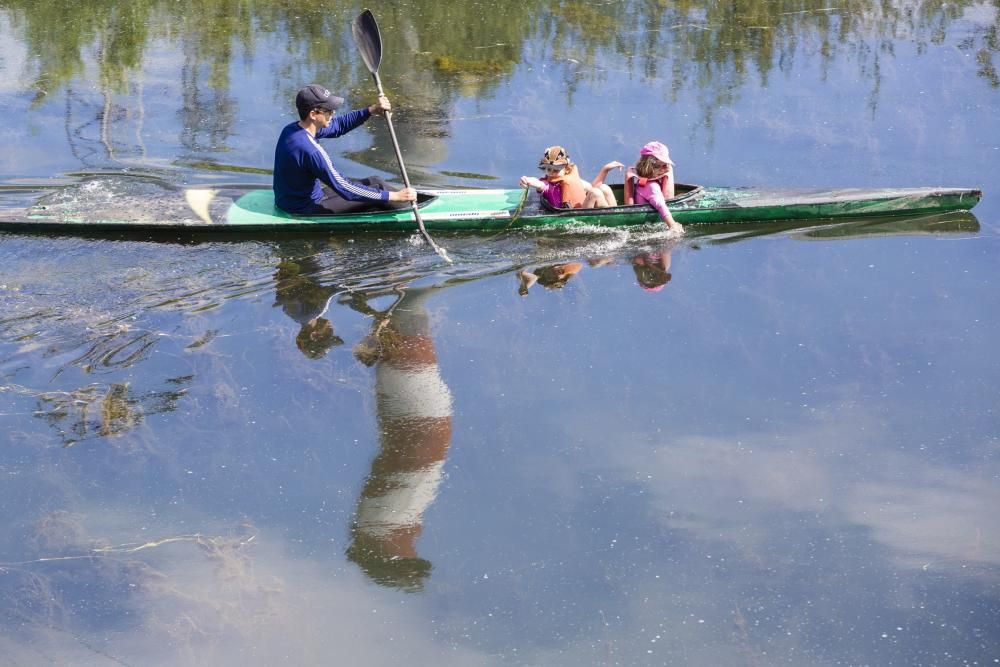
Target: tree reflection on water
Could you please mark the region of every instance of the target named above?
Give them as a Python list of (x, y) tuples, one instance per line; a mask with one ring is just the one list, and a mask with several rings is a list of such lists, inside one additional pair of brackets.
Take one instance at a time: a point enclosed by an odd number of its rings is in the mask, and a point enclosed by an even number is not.
[[(972, 11), (989, 11), (973, 0), (878, 4), (854, 0), (832, 7), (817, 0), (715, 3), (640, 1), (604, 4), (569, 1), (535, 5), (499, 0), (483, 13), (478, 2), (439, 3), (421, 0), (382, 10), (385, 80), (400, 112), (404, 153), (421, 155), (424, 162), (442, 157), (446, 149), (441, 140), (450, 134), (448, 108), (461, 98), (487, 97), (509, 80), (532, 48), (542, 48), (537, 58), (567, 65), (545, 95), (555, 95), (561, 105), (571, 104), (581, 81), (600, 82), (622, 75), (654, 87), (670, 102), (683, 91), (698, 90), (703, 126), (710, 128), (718, 110), (732, 106), (747, 83), (766, 87), (773, 74), (789, 71), (796, 58), (815, 61), (823, 78), (836, 61), (852, 62), (870, 86), (869, 107), (877, 107), (885, 60), (894, 58), (894, 43), (906, 39), (920, 52), (943, 39), (948, 26)], [(215, 121), (232, 115), (236, 101), (232, 71), (237, 64), (266, 58), (270, 81), (259, 81), (275, 109), (287, 109), (297, 86), (317, 80), (357, 101), (369, 98), (373, 90), (358, 61), (347, 26), (361, 5), (338, 4), (310, 13), (277, 1), (212, 0), (201, 2), (62, 3), (64, 10), (26, 0), (4, 0), (0, 5), (30, 55), (29, 75), (36, 104), (64, 92), (67, 97), (67, 135), (84, 140), (88, 124), (96, 130), (87, 140), (103, 145), (111, 162), (125, 154), (144, 153), (144, 135), (156, 126), (144, 118), (144, 99), (150, 95), (142, 70), (158, 45), (165, 43), (181, 52), (181, 145), (193, 152), (226, 150), (234, 124)], [(976, 58), (978, 76), (994, 89), (1000, 86), (994, 60), (1000, 46), (996, 22), (970, 26), (958, 47)], [(96, 60), (98, 98), (87, 111), (81, 86), (91, 59)], [(52, 11), (72, 12), (74, 20), (56, 31), (51, 29)], [(367, 129), (378, 136), (385, 128), (375, 123)]]

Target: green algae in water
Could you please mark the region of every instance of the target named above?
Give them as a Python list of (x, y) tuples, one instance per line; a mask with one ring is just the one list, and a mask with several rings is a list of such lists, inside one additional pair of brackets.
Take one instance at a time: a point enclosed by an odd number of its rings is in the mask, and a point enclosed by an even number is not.
[(252, 174), (271, 175), (273, 170), (264, 168), (236, 165), (231, 165), (208, 161), (191, 161), (183, 164), (194, 169), (221, 172), (228, 172)]
[(481, 180), (498, 180), (498, 177), (490, 175), (480, 174), (470, 172), (448, 171), (439, 172), (443, 175), (459, 178)]
[(617, 26), (616, 20), (582, 3), (576, 2), (561, 7), (553, 8), (553, 14), (562, 20), (590, 34), (604, 34), (615, 30)]
[(435, 69), (442, 73), (452, 75), (468, 75), (485, 76), (509, 73), (513, 68), (514, 64), (513, 60), (504, 60), (488, 59), (484, 60), (468, 59), (458, 59), (447, 56), (439, 56), (434, 58), (433, 63)]

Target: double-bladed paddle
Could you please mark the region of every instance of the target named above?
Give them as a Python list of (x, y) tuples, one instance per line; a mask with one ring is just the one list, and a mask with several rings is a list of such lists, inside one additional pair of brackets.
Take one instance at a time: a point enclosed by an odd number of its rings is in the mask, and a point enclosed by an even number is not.
[[(380, 97), (384, 95), (382, 86), (378, 72), (382, 56), (382, 45), (380, 33), (375, 17), (370, 10), (366, 9), (353, 21), (352, 32), (362, 58), (373, 77)], [(444, 248), (437, 245), (427, 232), (416, 202), (412, 203), (412, 210), (420, 231), (429, 244), (441, 258), (449, 263), (453, 263)], [(409, 188), (410, 184), (391, 119), (391, 112), (386, 112), (385, 117), (396, 157), (405, 187)]]

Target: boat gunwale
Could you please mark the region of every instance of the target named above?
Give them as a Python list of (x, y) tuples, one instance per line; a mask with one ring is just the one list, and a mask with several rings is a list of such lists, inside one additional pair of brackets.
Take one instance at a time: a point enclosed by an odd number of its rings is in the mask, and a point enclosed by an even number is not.
[[(342, 218), (358, 218), (412, 211), (412, 207), (408, 205), (402, 206), (397, 209), (375, 209), (363, 211), (353, 211), (321, 213), (306, 213), (302, 214), (285, 212), (274, 205), (275, 210), (287, 216), (292, 220), (320, 220)], [(422, 209), (439, 199), (439, 195), (418, 191), (417, 209)], [(267, 191), (266, 187), (252, 192)], [(232, 202), (235, 204), (238, 198)]]
[[(613, 219), (620, 217), (656, 214), (649, 204), (636, 204), (597, 208), (556, 208), (540, 196), (531, 210), (524, 210), (523, 204), (493, 211), (507, 215), (489, 216), (485, 215), (470, 219), (507, 219), (515, 210), (522, 209), (517, 215), (523, 222), (517, 226), (545, 226), (544, 220), (551, 220), (554, 226), (563, 220), (600, 217)], [(289, 225), (309, 227), (318, 226), (333, 228), (357, 227), (361, 228), (412, 223), (414, 218), (398, 219), (389, 216), (408, 213), (409, 209), (361, 211), (352, 213), (291, 215), (274, 207), (274, 216), (286, 222), (273, 223), (277, 226)], [(677, 206), (673, 213), (686, 217), (692, 214), (702, 214), (712, 211), (729, 211), (807, 206), (824, 206), (841, 203), (834, 199), (784, 205), (763, 204), (745, 207), (734, 204), (704, 207), (693, 204), (712, 189), (702, 185), (679, 183), (675, 186), (687, 190), (665, 201), (668, 206)], [(981, 189), (957, 187), (926, 187), (922, 188), (901, 188), (905, 190), (919, 190), (921, 197), (970, 196), (974, 201), (968, 210), (981, 200)], [(418, 196), (427, 196), (426, 200), (417, 205), (422, 209), (452, 193), (460, 194), (498, 192), (515, 192), (515, 188), (481, 190), (456, 188), (418, 191)], [(899, 196), (888, 194), (884, 197), (872, 196), (853, 202), (876, 202), (894, 200)], [(786, 218), (780, 214), (762, 219), (798, 219), (799, 215)], [(889, 216), (899, 214), (894, 212), (870, 213), (874, 216)], [(860, 192), (876, 193), (877, 190), (858, 188)], [(825, 219), (838, 216), (819, 215), (814, 217)], [(884, 188), (888, 192), (898, 191), (900, 188)], [(744, 188), (731, 187), (726, 190), (740, 190)], [(425, 210), (425, 217), (434, 212)], [(443, 228), (456, 229), (451, 226), (437, 226)], [(234, 200), (234, 205), (238, 205), (239, 199)], [(611, 187), (623, 188), (623, 184)], [(255, 222), (254, 227), (263, 225)], [(829, 192), (821, 189), (817, 192)]]
[[(240, 206), (237, 202), (251, 194), (262, 204), (270, 190), (259, 188), (233, 199), (229, 209), (238, 208), (250, 214), (262, 216), (265, 220), (253, 222), (220, 221), (209, 224), (110, 221), (74, 222), (43, 220), (0, 220), (0, 229), (15, 233), (19, 231), (76, 234), (85, 231), (121, 233), (131, 231), (159, 233), (230, 234), (269, 232), (291, 233), (372, 231), (409, 231), (416, 228), (414, 218), (388, 218), (409, 212), (405, 209), (319, 216), (293, 216), (276, 209), (271, 213)], [(956, 187), (884, 188), (887, 197), (877, 198), (875, 190), (858, 189), (871, 197), (854, 200), (855, 204), (876, 204), (895, 198), (888, 193), (904, 191), (928, 199), (927, 206), (911, 209), (846, 211), (839, 213), (819, 212), (836, 201), (814, 201), (790, 206), (793, 214), (766, 214), (765, 210), (774, 206), (738, 206), (698, 207), (698, 196), (711, 193), (715, 189), (698, 185), (677, 184), (691, 189), (667, 202), (677, 205), (673, 212), (686, 224), (739, 224), (798, 219), (831, 220), (841, 217), (888, 217), (960, 210), (969, 211), (982, 199), (981, 188)], [(525, 210), (527, 199), (521, 198), (521, 204), (483, 211), (479, 218), (465, 220), (479, 224), (462, 224), (463, 219), (442, 217), (437, 220), (428, 219), (429, 227), (439, 231), (494, 231), (498, 229), (555, 227), (604, 218), (608, 220), (605, 226), (627, 226), (655, 222), (656, 212), (647, 204), (589, 209), (557, 209), (544, 207), (538, 198)], [(519, 193), (517, 188), (467, 189), (459, 188), (421, 191), (426, 198), (422, 206), (447, 200), (448, 193), (467, 194)], [(738, 217), (756, 209), (762, 210), (760, 216), (751, 220)], [(723, 188), (723, 190), (753, 190), (753, 188)], [(721, 219), (731, 214), (737, 216), (730, 220)], [(934, 200), (941, 200), (942, 206), (934, 206)]]
[[(544, 199), (540, 197), (540, 207), (545, 215), (537, 217), (570, 217), (620, 215), (632, 213), (645, 212), (652, 210), (650, 204), (621, 204), (614, 206), (596, 208), (557, 208)], [(699, 185), (677, 183), (674, 188), (690, 188), (682, 194), (665, 200), (668, 206), (689, 201), (705, 193), (705, 186)]]

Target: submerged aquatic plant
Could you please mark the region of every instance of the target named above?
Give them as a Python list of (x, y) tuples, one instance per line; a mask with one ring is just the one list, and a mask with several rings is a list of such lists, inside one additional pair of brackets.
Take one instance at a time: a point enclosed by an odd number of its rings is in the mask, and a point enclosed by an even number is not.
[(470, 59), (459, 59), (446, 56), (434, 57), (433, 64), (436, 70), (442, 73), (452, 75), (466, 75), (483, 76), (505, 74), (511, 72), (515, 64), (512, 60), (486, 59), (482, 60)]
[(34, 415), (48, 422), (58, 433), (64, 447), (69, 447), (87, 439), (108, 438), (124, 435), (143, 423), (146, 415), (174, 411), (177, 401), (185, 394), (193, 377), (185, 376), (166, 380), (173, 388), (136, 394), (131, 391), (128, 383), (115, 383), (108, 385), (92, 384), (69, 391), (56, 391), (34, 392), (28, 388), (8, 386), (0, 389), (36, 396), (37, 404)]
[[(89, 535), (85, 527), (86, 515), (58, 509), (25, 526), (19, 541), (28, 549), (25, 560), (0, 563), (0, 595), (5, 601), (4, 614), (17, 620), (22, 629), (58, 629), (73, 633), (83, 629), (141, 622), (146, 632), (164, 642), (191, 642), (219, 637), (231, 630), (246, 638), (256, 635), (262, 625), (279, 612), (277, 596), (284, 592), (281, 582), (259, 581), (249, 549), (257, 537), (256, 529), (244, 520), (223, 536), (192, 533), (171, 535), (139, 542), (116, 543)], [(175, 547), (195, 546), (201, 558), (193, 560)], [(123, 661), (101, 652), (118, 663)]]
[(581, 2), (573, 2), (560, 6), (554, 6), (553, 15), (588, 34), (608, 34), (613, 32), (617, 26), (616, 19), (593, 8)]

